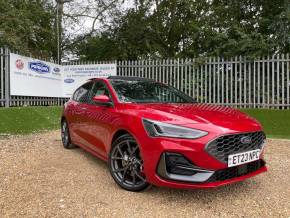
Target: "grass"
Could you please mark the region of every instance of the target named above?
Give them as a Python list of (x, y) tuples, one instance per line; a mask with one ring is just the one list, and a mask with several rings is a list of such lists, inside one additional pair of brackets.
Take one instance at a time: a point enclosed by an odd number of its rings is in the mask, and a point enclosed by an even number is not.
[[(0, 108), (0, 134), (27, 134), (41, 131), (57, 129), (59, 128), (59, 121), (61, 113), (62, 107), (21, 107), (19, 108)], [(260, 121), (263, 126), (266, 133), (269, 138), (279, 138), (290, 139), (290, 110), (278, 110), (256, 109), (243, 109), (242, 111), (246, 113)]]
[(275, 138), (290, 139), (290, 110), (279, 110), (259, 109), (244, 109), (240, 111), (242, 111), (248, 114), (258, 120), (262, 125), (266, 133), (268, 138)]
[(17, 107), (11, 108), (0, 108), (0, 134), (26, 134), (48, 130), (58, 129), (60, 124), (59, 124), (61, 113), (62, 107)]

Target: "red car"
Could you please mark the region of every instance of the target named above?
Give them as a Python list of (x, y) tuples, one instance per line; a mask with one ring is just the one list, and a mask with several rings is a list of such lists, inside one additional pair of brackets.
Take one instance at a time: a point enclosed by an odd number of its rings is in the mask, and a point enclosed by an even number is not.
[(178, 188), (206, 188), (215, 187), (239, 181), (254, 176), (267, 170), (263, 156), (265, 136), (261, 126), (256, 120), (237, 110), (226, 107), (197, 103), (192, 98), (172, 87), (144, 78), (114, 76), (106, 79), (92, 79), (77, 89), (70, 100), (65, 104), (61, 122), (62, 141), (65, 148), (71, 148), (77, 145), (98, 157), (108, 162), (109, 169), (113, 178), (119, 186), (130, 191), (140, 191), (151, 185), (164, 186)]

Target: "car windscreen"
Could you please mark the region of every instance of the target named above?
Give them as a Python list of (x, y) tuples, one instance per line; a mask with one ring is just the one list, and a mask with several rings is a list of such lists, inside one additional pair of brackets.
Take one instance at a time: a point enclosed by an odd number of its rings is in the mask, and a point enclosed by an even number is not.
[(110, 80), (111, 83), (117, 94), (119, 99), (121, 102), (144, 103), (195, 103), (194, 99), (187, 95), (172, 87), (168, 86), (164, 84), (151, 81), (138, 81), (116, 80)]

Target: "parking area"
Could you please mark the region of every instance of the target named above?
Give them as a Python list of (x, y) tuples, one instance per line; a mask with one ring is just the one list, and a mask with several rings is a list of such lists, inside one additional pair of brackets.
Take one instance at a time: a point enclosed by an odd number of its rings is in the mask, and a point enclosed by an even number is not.
[(290, 217), (290, 191), (289, 187), (290, 175), (290, 140), (268, 140), (265, 157), (269, 168), (268, 172), (240, 183), (209, 190), (181, 190), (153, 187), (145, 192), (133, 193), (122, 190), (115, 184), (108, 171), (106, 164), (79, 148), (71, 150), (63, 150), (58, 130), (24, 136), (0, 136), (0, 217), (210, 217), (214, 216), (223, 217), (227, 216), (234, 217)]

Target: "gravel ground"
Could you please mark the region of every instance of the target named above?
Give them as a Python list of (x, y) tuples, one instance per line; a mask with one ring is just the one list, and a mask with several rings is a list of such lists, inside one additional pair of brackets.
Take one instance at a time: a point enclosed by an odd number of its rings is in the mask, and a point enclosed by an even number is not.
[(289, 187), (290, 175), (290, 140), (268, 140), (266, 154), (266, 159), (269, 168), (268, 172), (240, 183), (209, 190), (181, 190), (153, 187), (147, 191), (139, 193), (133, 193), (122, 190), (115, 184), (108, 171), (105, 163), (80, 149), (66, 150), (62, 148), (58, 131), (25, 136), (8, 136), (0, 138), (0, 217), (198, 217), (290, 217), (290, 191)]

